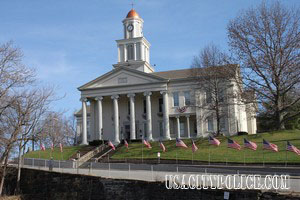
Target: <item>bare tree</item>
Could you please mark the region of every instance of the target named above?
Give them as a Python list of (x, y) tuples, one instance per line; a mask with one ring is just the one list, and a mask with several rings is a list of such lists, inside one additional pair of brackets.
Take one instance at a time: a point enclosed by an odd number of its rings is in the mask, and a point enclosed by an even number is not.
[(52, 144), (57, 147), (61, 143), (65, 145), (73, 145), (74, 143), (75, 133), (76, 133), (73, 127), (74, 125), (72, 119), (68, 119), (68, 118), (64, 116), (62, 112), (55, 112), (54, 111), (47, 113), (44, 118), (41, 122), (40, 127), (40, 133), (38, 137), (41, 142), (46, 144), (49, 148)]
[[(237, 66), (228, 64), (228, 60), (226, 54), (220, 51), (218, 47), (213, 44), (210, 44), (201, 51), (198, 56), (194, 57), (192, 65), (193, 70), (193, 76), (197, 77), (199, 88), (203, 93), (204, 91), (206, 97), (201, 100), (203, 101), (196, 105), (204, 111), (202, 120), (211, 120), (216, 119), (216, 131), (217, 135), (220, 134), (222, 126), (225, 124), (220, 120), (227, 118), (228, 111), (231, 100), (230, 98), (235, 98), (237, 97), (234, 93), (231, 87), (231, 80), (236, 73)], [(238, 92), (239, 90), (234, 91)]]
[(34, 81), (35, 73), (33, 69), (24, 66), (21, 61), (22, 61), (23, 54), (19, 48), (14, 47), (12, 42), (8, 42), (0, 46), (0, 116), (4, 110), (11, 104), (14, 99), (10, 97), (11, 92), (15, 89), (20, 87), (24, 87), (24, 85), (30, 84)]
[(38, 89), (35, 84), (35, 72), (34, 70), (23, 65), (22, 60), (23, 55), (19, 48), (14, 47), (12, 42), (9, 42), (0, 46), (0, 148), (0, 155), (1, 171), (2, 171), (0, 179), (0, 197), (2, 194), (3, 187), (7, 168), (8, 160), (12, 152), (16, 150), (19, 152), (19, 159), (18, 176), (17, 180), (19, 183), (20, 177), (20, 170), (21, 152), (23, 148), (29, 140), (38, 122), (48, 108), (48, 106), (53, 99), (53, 89), (47, 88)]
[(17, 183), (17, 190), (19, 185), (20, 177), (21, 170), (20, 169), (22, 150), (30, 139), (38, 122), (48, 109), (49, 104), (52, 100), (53, 95), (53, 91), (48, 88), (44, 88), (40, 89), (26, 89), (15, 93), (16, 98), (10, 106), (2, 113), (0, 127), (3, 133), (4, 137), (2, 137), (1, 144), (5, 149), (4, 153), (0, 157), (1, 161), (4, 161), (4, 168), (0, 186), (0, 193), (3, 187), (6, 169), (8, 159), (10, 153), (14, 147), (18, 148), (19, 155)]
[[(300, 81), (300, 11), (282, 6), (278, 1), (269, 5), (263, 3), (255, 8), (248, 9), (230, 22), (228, 28), (229, 44), (233, 53), (241, 62), (241, 72), (243, 75), (242, 84), (256, 93), (259, 103), (268, 105), (269, 110), (276, 122), (277, 129), (285, 129), (285, 122), (300, 114), (300, 109), (292, 114), (288, 110), (300, 101), (300, 97), (299, 93), (292, 92), (299, 89)], [(286, 100), (289, 95), (292, 99)]]

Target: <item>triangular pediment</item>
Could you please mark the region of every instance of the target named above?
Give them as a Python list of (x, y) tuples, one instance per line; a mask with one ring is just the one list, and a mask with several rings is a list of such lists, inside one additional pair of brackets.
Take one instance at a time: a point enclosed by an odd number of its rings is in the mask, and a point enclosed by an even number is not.
[(132, 85), (149, 84), (164, 81), (166, 81), (166, 79), (147, 73), (132, 69), (129, 69), (124, 67), (120, 67), (111, 71), (80, 87), (79, 86), (79, 90), (98, 88), (104, 87), (119, 86)]

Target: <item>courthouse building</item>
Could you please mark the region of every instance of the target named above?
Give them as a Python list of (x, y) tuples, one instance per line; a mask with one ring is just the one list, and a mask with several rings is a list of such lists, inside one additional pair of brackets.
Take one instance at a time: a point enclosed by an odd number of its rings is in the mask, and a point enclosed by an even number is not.
[[(111, 71), (89, 82), (78, 88), (81, 94), (82, 109), (75, 114), (77, 121), (77, 133), (78, 143), (86, 144), (90, 141), (103, 139), (118, 143), (123, 139), (132, 140), (144, 138), (150, 140), (166, 140), (178, 138), (190, 138), (205, 137), (210, 133), (215, 132), (217, 128), (216, 118), (213, 113), (205, 111), (203, 104), (207, 103), (208, 91), (203, 91), (199, 85), (199, 81), (194, 77), (191, 69), (187, 69), (155, 72), (154, 67), (150, 63), (150, 44), (144, 36), (143, 29), (143, 20), (136, 11), (132, 9), (123, 21), (124, 39), (117, 40), (118, 62), (113, 67)], [(256, 133), (256, 117), (255, 112), (250, 112), (252, 103), (248, 104), (244, 101), (234, 100), (224, 108), (226, 114), (220, 119), (220, 126), (221, 132), (225, 135), (233, 135), (240, 131), (247, 132), (250, 134)], [(234, 83), (224, 82), (224, 95), (237, 89)]]

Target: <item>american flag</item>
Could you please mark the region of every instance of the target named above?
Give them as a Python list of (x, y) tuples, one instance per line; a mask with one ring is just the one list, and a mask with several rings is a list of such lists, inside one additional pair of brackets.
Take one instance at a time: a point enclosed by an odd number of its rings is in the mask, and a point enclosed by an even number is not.
[(220, 141), (217, 139), (213, 137), (209, 136), (209, 144), (219, 146), (220, 145)]
[(186, 145), (181, 139), (177, 138), (176, 139), (176, 146), (179, 147), (188, 148)]
[(63, 147), (62, 143), (59, 144), (60, 148), (60, 152), (63, 152)]
[(267, 141), (263, 139), (263, 149), (272, 150), (270, 151), (278, 152), (278, 148), (277, 145), (270, 143)]
[(160, 146), (163, 152), (167, 151), (166, 150), (166, 149), (163, 143), (160, 141)]
[(127, 140), (124, 140), (124, 144), (128, 151), (129, 146)]
[(290, 141), (287, 141), (287, 145), (286, 150), (289, 151), (296, 153), (298, 155), (300, 155), (300, 150), (289, 142)]
[(143, 141), (144, 145), (148, 148), (151, 149), (152, 148), (150, 143), (148, 141), (144, 140)]
[(245, 138), (244, 139), (244, 148), (247, 148), (255, 151), (257, 148), (257, 144), (248, 140)]
[(40, 149), (43, 151), (45, 151), (45, 147), (41, 142), (40, 147)]
[(109, 141), (108, 143), (108, 147), (109, 145), (114, 151), (115, 149), (115, 147), (111, 141)]
[(198, 149), (198, 148), (192, 139), (192, 151), (193, 153), (197, 151)]
[(228, 138), (228, 148), (235, 148), (233, 149), (241, 150), (241, 146), (236, 142), (235, 141)]

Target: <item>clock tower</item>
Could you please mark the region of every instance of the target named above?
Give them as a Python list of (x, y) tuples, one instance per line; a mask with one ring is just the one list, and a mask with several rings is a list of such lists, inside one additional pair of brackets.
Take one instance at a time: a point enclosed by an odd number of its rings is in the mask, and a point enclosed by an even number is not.
[(121, 67), (127, 67), (148, 73), (154, 72), (154, 68), (150, 64), (150, 44), (143, 35), (143, 20), (136, 11), (133, 9), (129, 11), (126, 17), (123, 21), (124, 35), (124, 39), (117, 40), (118, 54), (118, 63), (112, 66), (116, 68)]

